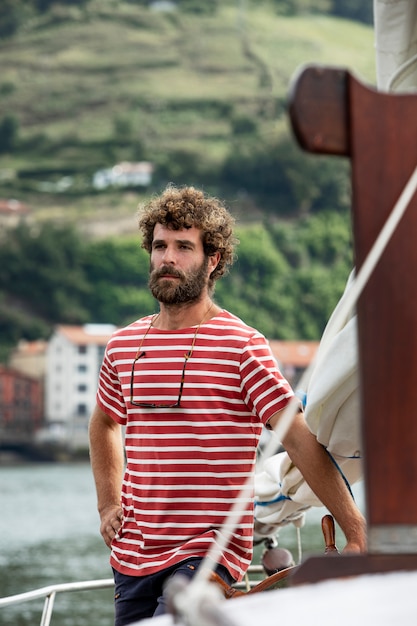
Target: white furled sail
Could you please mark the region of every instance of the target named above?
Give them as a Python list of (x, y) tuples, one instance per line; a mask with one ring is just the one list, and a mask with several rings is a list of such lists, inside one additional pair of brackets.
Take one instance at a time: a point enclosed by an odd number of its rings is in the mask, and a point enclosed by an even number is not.
[(374, 0), (375, 47), (376, 51), (377, 86), (382, 91), (408, 92), (417, 90), (417, 0)]
[[(328, 451), (348, 482), (353, 484), (362, 478), (359, 393), (358, 392), (356, 315), (352, 312), (340, 321), (339, 311), (349, 296), (350, 279), (344, 293), (330, 318), (323, 335), (306, 390), (305, 418), (310, 429), (316, 436), (318, 440)], [(261, 471), (255, 475), (256, 510), (255, 532), (258, 538), (270, 535), (281, 526), (290, 523), (300, 524), (305, 510), (311, 506), (322, 506), (320, 502), (308, 485), (297, 468), (293, 465), (287, 453), (284, 452), (273, 456), (264, 462)]]

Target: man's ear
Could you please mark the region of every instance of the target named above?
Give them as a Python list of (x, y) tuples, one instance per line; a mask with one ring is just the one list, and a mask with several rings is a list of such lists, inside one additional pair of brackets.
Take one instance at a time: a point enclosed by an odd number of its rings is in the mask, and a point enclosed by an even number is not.
[(210, 255), (209, 254), (208, 260), (209, 258), (209, 267), (210, 271), (209, 274), (210, 276), (217, 266), (220, 260), (221, 256), (220, 252), (218, 251), (214, 253)]

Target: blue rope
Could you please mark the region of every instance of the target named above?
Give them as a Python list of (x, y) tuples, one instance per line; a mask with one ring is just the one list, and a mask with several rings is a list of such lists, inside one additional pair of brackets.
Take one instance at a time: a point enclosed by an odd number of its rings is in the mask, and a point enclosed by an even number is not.
[[(328, 455), (340, 474), (352, 498), (355, 500), (350, 484), (340, 467), (330, 452), (324, 447)], [(307, 394), (302, 390), (300, 389), (296, 391), (295, 395), (301, 400), (303, 409), (307, 408), (306, 407), (307, 401)], [(359, 458), (357, 457), (346, 457), (349, 458)]]
[[(324, 448), (329, 457), (336, 468), (340, 474), (352, 498), (355, 502), (355, 499), (349, 482), (338, 464), (330, 452), (325, 448)], [(358, 458), (356, 457), (350, 457), (353, 458)]]
[(267, 506), (271, 504), (279, 502), (285, 500), (293, 500), (288, 496), (286, 496), (282, 494), (279, 495), (279, 496), (272, 500), (268, 501), (261, 501), (263, 502), (256, 501), (256, 506)]

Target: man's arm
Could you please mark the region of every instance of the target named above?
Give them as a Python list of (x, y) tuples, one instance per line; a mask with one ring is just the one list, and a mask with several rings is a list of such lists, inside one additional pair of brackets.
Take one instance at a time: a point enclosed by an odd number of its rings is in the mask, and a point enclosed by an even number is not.
[(123, 519), (122, 509), (120, 505), (120, 497), (124, 466), (124, 454), (122, 440), (121, 426), (96, 405), (89, 423), (90, 457), (92, 469), (96, 487), (98, 507), (101, 522), (100, 531), (107, 546), (110, 547), (111, 542), (121, 527)]
[[(366, 552), (366, 523), (364, 517), (357, 507), (342, 477), (324, 448), (310, 431), (305, 421), (302, 413), (298, 413), (295, 417), (289, 430), (282, 443), (295, 466), (299, 469), (306, 481), (322, 503), (332, 514), (344, 533), (347, 542), (343, 552)], [(277, 413), (269, 420), (269, 425), (273, 428), (277, 423), (281, 414)]]

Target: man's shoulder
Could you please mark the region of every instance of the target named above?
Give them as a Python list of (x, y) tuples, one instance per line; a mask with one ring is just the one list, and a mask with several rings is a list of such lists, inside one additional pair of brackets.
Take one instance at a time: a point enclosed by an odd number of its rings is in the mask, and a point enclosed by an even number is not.
[(213, 320), (218, 321), (219, 324), (223, 323), (226, 324), (239, 326), (247, 328), (250, 328), (242, 319), (237, 316), (226, 309), (222, 309), (219, 313)]
[(116, 342), (116, 343), (121, 339), (127, 339), (131, 338), (133, 339), (146, 328), (148, 327), (150, 322), (152, 318), (152, 315), (149, 315), (136, 320), (125, 326), (119, 328), (114, 331), (110, 339), (109, 343)]
[(226, 332), (244, 337), (248, 339), (256, 337), (266, 341), (264, 337), (256, 328), (252, 327), (236, 315), (224, 309), (216, 317), (209, 321), (209, 324), (212, 320), (215, 326), (219, 332)]

